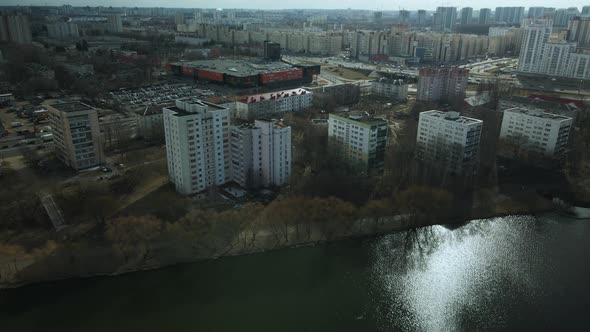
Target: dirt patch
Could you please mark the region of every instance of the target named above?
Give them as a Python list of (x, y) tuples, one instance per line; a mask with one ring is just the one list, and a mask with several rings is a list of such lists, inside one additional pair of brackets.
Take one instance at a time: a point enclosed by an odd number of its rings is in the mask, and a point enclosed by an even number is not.
[(354, 80), (367, 80), (368, 76), (360, 72), (355, 71), (348, 68), (340, 67), (323, 67), (322, 70), (324, 70), (330, 73), (341, 77), (345, 79)]

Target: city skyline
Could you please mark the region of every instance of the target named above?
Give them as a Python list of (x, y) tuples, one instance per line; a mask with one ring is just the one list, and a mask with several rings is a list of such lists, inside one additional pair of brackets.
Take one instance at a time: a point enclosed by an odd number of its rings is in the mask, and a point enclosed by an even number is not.
[(290, 3), (279, 2), (267, 0), (261, 0), (254, 2), (248, 2), (240, 0), (220, 0), (215, 2), (215, 6), (209, 1), (197, 1), (183, 0), (173, 3), (157, 0), (111, 0), (96, 2), (85, 0), (55, 1), (29, 0), (25, 2), (18, 0), (6, 0), (3, 6), (57, 6), (68, 5), (77, 6), (132, 7), (153, 7), (176, 8), (197, 8), (210, 9), (214, 8), (231, 9), (253, 9), (270, 10), (293, 9), (344, 9), (348, 8), (362, 10), (377, 10), (396, 11), (400, 9), (411, 10), (425, 9), (433, 10), (441, 6), (451, 6), (459, 8), (471, 7), (475, 10), (482, 8), (492, 8), (505, 6), (509, 7), (520, 6), (527, 8), (532, 7), (550, 7), (561, 8), (576, 7), (580, 9), (588, 4), (581, 1), (566, 4), (556, 1), (521, 1), (517, 2), (505, 0), (497, 1), (492, 5), (483, 1), (469, 1), (465, 0), (448, 2), (430, 1), (424, 1), (417, 4), (403, 5), (381, 0), (372, 1), (350, 0), (327, 0), (319, 2), (308, 0), (297, 1), (297, 7)]

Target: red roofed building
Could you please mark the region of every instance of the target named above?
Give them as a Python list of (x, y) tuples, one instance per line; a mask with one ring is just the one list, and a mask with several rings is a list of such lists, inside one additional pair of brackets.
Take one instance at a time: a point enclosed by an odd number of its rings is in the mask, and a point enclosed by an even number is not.
[(297, 112), (305, 110), (312, 107), (313, 93), (303, 88), (294, 89), (243, 97), (237, 102), (237, 117), (244, 120), (251, 120), (275, 116), (290, 112)]

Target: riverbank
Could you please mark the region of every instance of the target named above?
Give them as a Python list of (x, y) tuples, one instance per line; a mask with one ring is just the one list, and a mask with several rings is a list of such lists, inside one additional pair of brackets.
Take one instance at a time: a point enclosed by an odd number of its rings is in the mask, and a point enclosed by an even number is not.
[(16, 247), (12, 248), (12, 253), (0, 255), (0, 288), (13, 288), (33, 283), (72, 278), (123, 274), (133, 272), (160, 268), (166, 266), (222, 257), (244, 255), (301, 246), (318, 245), (330, 242), (349, 239), (371, 237), (439, 224), (450, 224), (459, 225), (472, 220), (522, 214), (538, 214), (552, 211), (553, 207), (550, 201), (543, 201), (532, 206), (519, 205), (512, 202), (502, 205), (503, 212), (499, 212), (494, 209), (480, 209), (464, 218), (443, 220), (423, 215), (400, 215), (385, 217), (378, 216), (357, 218), (349, 222), (333, 225), (306, 223), (288, 224), (275, 223), (273, 227), (260, 223), (252, 223), (232, 234), (231, 238), (225, 240), (224, 231), (213, 229), (208, 233), (198, 237), (184, 236), (165, 236), (141, 243), (130, 243), (125, 248), (102, 239), (84, 239), (72, 241), (50, 241), (42, 247), (28, 252)]

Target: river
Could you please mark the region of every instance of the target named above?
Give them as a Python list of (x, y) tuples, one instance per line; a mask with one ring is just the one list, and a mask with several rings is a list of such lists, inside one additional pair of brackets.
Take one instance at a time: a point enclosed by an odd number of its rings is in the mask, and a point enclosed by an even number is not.
[(45, 283), (0, 292), (0, 322), (3, 331), (351, 331), (469, 331), (484, 330), (587, 331), (590, 317), (590, 221), (564, 219), (556, 216), (530, 217), (520, 216), (474, 221), (455, 229), (438, 226), (362, 240), (346, 241), (323, 246), (292, 249), (239, 257), (232, 257), (113, 277), (101, 277)]

